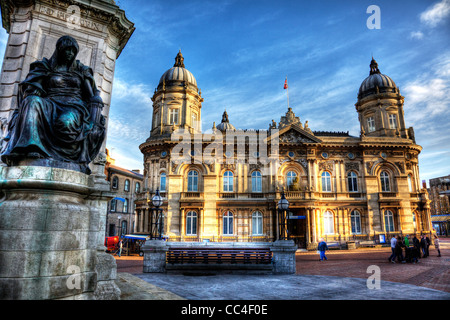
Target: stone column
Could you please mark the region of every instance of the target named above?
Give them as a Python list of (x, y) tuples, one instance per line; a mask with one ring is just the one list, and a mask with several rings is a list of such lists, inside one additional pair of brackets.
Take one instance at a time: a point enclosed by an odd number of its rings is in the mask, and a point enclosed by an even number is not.
[(99, 245), (97, 236), (102, 222), (97, 208), (91, 205), (91, 200), (87, 200), (93, 189), (89, 187), (89, 175), (65, 169), (21, 166), (23, 167), (3, 167), (0, 172), (1, 182), (0, 186), (3, 196), (0, 207), (0, 269), (0, 299), (28, 300), (57, 299), (94, 299), (99, 275), (103, 275), (97, 268), (98, 264), (97, 255)]
[(144, 253), (143, 272), (146, 273), (164, 273), (165, 271), (166, 253), (168, 249), (167, 242), (160, 240), (148, 240), (142, 248)]
[(295, 254), (298, 249), (293, 240), (278, 240), (273, 243), (271, 249), (273, 256), (273, 274), (296, 274), (296, 261)]

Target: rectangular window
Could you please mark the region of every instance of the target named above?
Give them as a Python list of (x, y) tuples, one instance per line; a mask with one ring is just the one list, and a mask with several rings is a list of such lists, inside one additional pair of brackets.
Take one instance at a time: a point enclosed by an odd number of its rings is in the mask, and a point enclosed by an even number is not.
[(375, 121), (373, 117), (368, 117), (370, 118), (367, 118), (368, 132), (371, 133), (369, 132), (374, 132), (375, 130)]
[(170, 109), (170, 116), (169, 123), (172, 125), (177, 125), (178, 123), (178, 109)]
[(197, 115), (196, 113), (192, 113), (192, 127), (197, 130), (198, 130), (199, 127), (198, 122)]
[(166, 191), (166, 175), (165, 173), (161, 173), (160, 180), (160, 191)]
[(395, 114), (389, 114), (389, 123), (390, 129), (397, 129), (397, 118)]

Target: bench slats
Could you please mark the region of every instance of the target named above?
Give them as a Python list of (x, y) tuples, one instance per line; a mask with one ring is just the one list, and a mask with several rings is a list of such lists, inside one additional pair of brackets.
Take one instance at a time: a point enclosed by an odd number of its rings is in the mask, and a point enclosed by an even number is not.
[(270, 264), (272, 261), (272, 252), (266, 248), (247, 248), (243, 249), (227, 248), (172, 248), (167, 251), (166, 258), (166, 262), (170, 264), (229, 264)]

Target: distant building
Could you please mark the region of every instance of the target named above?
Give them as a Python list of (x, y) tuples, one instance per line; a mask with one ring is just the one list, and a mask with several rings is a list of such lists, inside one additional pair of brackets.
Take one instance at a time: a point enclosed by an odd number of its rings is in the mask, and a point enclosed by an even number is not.
[(448, 235), (450, 231), (450, 175), (447, 176), (431, 179), (430, 179), (429, 183), (430, 187), (429, 189), (431, 204), (430, 203), (433, 227), (439, 235)]
[[(158, 188), (164, 198), (164, 233), (171, 241), (272, 241), (278, 238), (278, 217), (277, 204), (284, 192), (290, 203), (288, 231), (300, 248), (314, 248), (321, 237), (331, 241), (344, 243), (349, 240), (372, 240), (390, 234), (430, 232), (431, 224), (428, 193), (420, 184), (418, 156), (423, 148), (416, 144), (413, 129), (406, 127), (403, 105), (404, 99), (393, 80), (379, 71), (376, 61), (371, 60), (369, 76), (360, 85), (356, 106), (361, 132), (357, 138), (345, 132), (326, 132), (312, 131), (307, 121), (303, 123), (290, 107), (278, 123), (272, 120), (268, 130), (237, 130), (230, 122), (228, 114), (224, 112), (221, 123), (203, 134), (200, 127), (203, 98), (192, 73), (185, 68), (183, 55), (179, 52), (175, 60), (175, 65), (163, 74), (153, 96), (153, 116), (150, 137), (139, 147), (144, 156), (144, 189), (137, 202), (138, 220), (136, 224), (138, 233), (148, 234), (150, 217), (153, 209), (150, 200)], [(179, 161), (180, 143), (171, 135), (181, 129), (188, 135), (190, 152)], [(257, 142), (265, 142), (270, 159), (263, 159), (262, 149), (255, 149)], [(209, 142), (212, 135), (223, 136), (213, 148)], [(204, 157), (213, 153), (215, 157), (212, 162)], [(256, 116), (255, 110), (248, 110), (248, 117)], [(225, 142), (227, 137), (233, 137), (231, 144)], [(243, 146), (238, 141), (245, 141)]]
[(135, 207), (136, 195), (142, 191), (143, 177), (139, 170), (130, 170), (119, 167), (115, 165), (115, 160), (111, 158), (108, 149), (107, 151), (107, 163), (105, 167), (105, 172), (107, 179), (111, 184), (111, 191), (115, 193), (115, 198), (110, 201), (108, 206), (106, 232), (106, 236), (113, 236), (133, 233), (135, 228), (136, 215)]

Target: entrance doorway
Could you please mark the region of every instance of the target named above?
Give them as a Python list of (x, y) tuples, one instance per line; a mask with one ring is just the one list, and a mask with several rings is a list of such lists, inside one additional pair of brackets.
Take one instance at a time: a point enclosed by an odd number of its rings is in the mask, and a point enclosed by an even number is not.
[(306, 210), (302, 209), (291, 209), (288, 218), (288, 230), (290, 239), (294, 240), (295, 244), (301, 249), (306, 249)]

